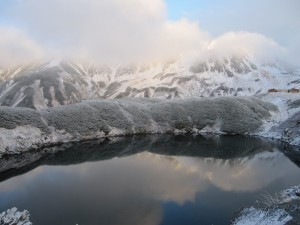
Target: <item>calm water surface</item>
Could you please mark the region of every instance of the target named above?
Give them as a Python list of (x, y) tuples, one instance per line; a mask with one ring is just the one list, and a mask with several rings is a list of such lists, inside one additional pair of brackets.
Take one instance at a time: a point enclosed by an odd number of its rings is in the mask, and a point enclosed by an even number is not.
[[(262, 194), (267, 193), (271, 194), (294, 185), (300, 185), (300, 170), (297, 164), (297, 156), (283, 154), (284, 146), (255, 138), (247, 138), (230, 136), (226, 137), (156, 136), (122, 138), (100, 143), (96, 141), (84, 143), (61, 146), (62, 151), (51, 155), (45, 155), (40, 159), (36, 156), (23, 156), (16, 159), (10, 158), (2, 161), (2, 170), (0, 177), (0, 212), (15, 206), (21, 210), (26, 209), (30, 211), (32, 222), (37, 225), (76, 225), (112, 224), (117, 225), (141, 225), (212, 224), (228, 224), (233, 215), (238, 209), (255, 204), (256, 200), (262, 199)], [(24, 161), (33, 163), (25, 164), (18, 169), (3, 169), (12, 163)]]

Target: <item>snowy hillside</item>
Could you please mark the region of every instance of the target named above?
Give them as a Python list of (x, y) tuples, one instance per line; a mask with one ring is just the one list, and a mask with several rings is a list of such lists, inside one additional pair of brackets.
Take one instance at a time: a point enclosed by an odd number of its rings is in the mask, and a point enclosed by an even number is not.
[(205, 60), (188, 61), (181, 59), (165, 62), (148, 64), (114, 65), (107, 65), (97, 66), (89, 64), (81, 64), (64, 61), (53, 61), (45, 63), (39, 63), (7, 69), (0, 70), (0, 105), (7, 106), (29, 107), (39, 109), (79, 102), (84, 99), (103, 98), (108, 99), (127, 97), (149, 97), (165, 99), (218, 96), (237, 96), (252, 95), (258, 93), (266, 93), (268, 89), (273, 88), (282, 89), (299, 88), (300, 80), (300, 73), (287, 68), (280, 63), (264, 64), (246, 57), (233, 57), (229, 58), (212, 58)]
[(107, 137), (138, 134), (161, 133), (207, 133), (248, 134), (254, 134), (261, 130), (264, 120), (271, 116), (271, 112), (276, 111), (276, 106), (262, 101), (254, 97), (221, 97), (219, 98), (197, 98), (182, 100), (156, 100), (133, 98), (129, 99), (109, 100), (90, 100), (80, 103), (57, 107), (39, 111), (24, 108), (0, 107), (0, 157), (4, 154), (14, 154), (49, 145), (65, 142), (76, 141)]

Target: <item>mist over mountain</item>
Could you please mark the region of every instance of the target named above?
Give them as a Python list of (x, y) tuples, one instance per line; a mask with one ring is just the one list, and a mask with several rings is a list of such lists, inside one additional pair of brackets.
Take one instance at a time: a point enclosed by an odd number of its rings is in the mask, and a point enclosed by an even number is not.
[[(38, 109), (79, 102), (85, 99), (133, 97), (150, 97), (166, 99), (196, 97), (250, 95), (267, 92), (270, 88), (299, 88), (299, 62), (291, 52), (296, 52), (287, 44), (279, 44), (277, 36), (268, 36), (269, 32), (257, 32), (250, 29), (234, 29), (212, 35), (209, 28), (201, 26), (202, 22), (185, 15), (175, 19), (169, 17), (169, 3), (163, 0), (155, 0), (148, 2), (141, 0), (115, 0), (107, 1), (85, 0), (46, 0), (42, 2), (38, 0), (18, 1), (13, 0), (3, 13), (6, 23), (0, 23), (0, 105), (26, 107)], [(281, 5), (276, 0), (274, 11)], [(292, 25), (298, 22), (287, 21)], [(289, 13), (294, 16), (294, 9)]]
[(79, 102), (83, 100), (100, 98), (109, 99), (129, 97), (139, 97), (168, 99), (198, 97), (237, 96), (242, 96), (266, 93), (270, 88), (283, 89), (298, 88), (300, 81), (300, 72), (279, 61), (270, 62), (266, 64), (252, 58), (244, 56), (233, 56), (228, 58), (222, 57), (211, 57), (205, 60), (188, 61), (184, 58), (145, 64), (106, 64), (100, 65), (89, 63), (80, 63), (63, 60), (54, 60), (41, 63), (28, 64), (9, 68), (0, 71), (0, 105), (9, 106), (26, 107), (40, 109)]
[[(34, 224), (104, 224), (265, 224), (300, 224), (300, 187), (296, 186), (278, 194), (275, 191), (299, 184), (300, 146), (300, 0), (254, 0), (250, 1), (222, 0), (39, 0), (0, 0), (0, 224), (32, 224), (29, 220), (29, 210)], [(264, 193), (261, 200), (255, 202), (257, 194)], [(254, 203), (258, 206), (236, 211)]]

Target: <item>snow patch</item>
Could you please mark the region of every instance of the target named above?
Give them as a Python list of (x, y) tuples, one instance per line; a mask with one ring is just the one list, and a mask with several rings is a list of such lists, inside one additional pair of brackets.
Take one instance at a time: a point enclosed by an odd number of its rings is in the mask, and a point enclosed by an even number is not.
[(285, 190), (280, 193), (282, 197), (284, 203), (285, 202), (289, 202), (295, 200), (299, 200), (300, 198), (300, 184), (299, 186), (295, 186)]
[(225, 133), (221, 131), (222, 122), (219, 118), (213, 125), (208, 125), (206, 126), (201, 130), (200, 131), (194, 128), (193, 131), (196, 131), (197, 133), (214, 134), (223, 134)]
[(60, 59), (54, 59), (50, 61), (45, 67), (46, 68), (50, 68), (54, 67), (59, 66), (62, 60)]
[[(43, 146), (47, 146), (48, 144), (52, 144), (71, 141), (75, 138), (70, 134), (63, 130), (58, 130), (51, 127), (52, 131), (51, 134), (47, 134), (41, 131), (39, 128), (33, 127), (29, 125), (24, 126), (19, 126), (14, 129), (8, 129), (0, 128), (0, 159), (3, 154), (21, 154), (25, 149), (30, 150), (36, 149)], [(101, 137), (104, 135), (96, 133), (95, 136), (97, 137)]]
[(12, 154), (16, 154), (19, 153), (18, 149), (30, 148), (32, 148), (36, 147), (36, 143), (40, 142), (42, 135), (41, 129), (27, 125), (25, 126), (19, 126), (14, 129), (8, 129), (0, 128), (0, 134), (1, 132), (0, 141), (1, 145), (0, 146), (0, 155), (6, 153)]
[[(265, 120), (264, 120), (262, 128), (262, 130), (256, 134), (263, 137), (264, 137), (276, 139), (284, 141), (282, 136), (283, 136), (282, 132), (280, 130), (276, 129), (276, 127), (285, 121), (290, 118), (296, 113), (300, 111), (300, 109), (298, 108), (291, 108), (289, 107), (289, 103), (300, 99), (300, 95), (298, 94), (284, 93), (272, 93), (262, 96), (262, 100), (268, 102), (269, 102), (277, 106), (278, 110), (274, 112), (269, 112), (271, 113), (271, 117)], [(289, 142), (290, 144), (299, 145), (300, 143), (300, 137), (293, 137)]]

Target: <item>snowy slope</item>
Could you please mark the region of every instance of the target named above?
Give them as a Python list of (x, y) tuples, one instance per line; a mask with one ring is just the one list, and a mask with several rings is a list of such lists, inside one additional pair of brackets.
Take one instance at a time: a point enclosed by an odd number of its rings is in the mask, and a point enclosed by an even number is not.
[(260, 130), (264, 120), (270, 117), (272, 112), (276, 110), (275, 106), (262, 101), (255, 97), (220, 97), (218, 98), (197, 98), (181, 100), (181, 99), (174, 100), (142, 99), (138, 98), (111, 100), (90, 100), (80, 103), (57, 107), (39, 111), (25, 108), (7, 107), (0, 107), (0, 154), (14, 154), (33, 149), (58, 143), (124, 135), (159, 133), (199, 133), (206, 132), (234, 134), (254, 134)]
[(75, 63), (54, 60), (50, 62), (23, 66), (0, 71), (0, 105), (26, 107), (41, 109), (78, 102), (84, 99), (103, 98), (108, 99), (127, 97), (146, 97), (166, 99), (217, 96), (237, 96), (252, 95), (258, 93), (266, 93), (269, 88), (283, 89), (294, 88), (299, 88), (300, 80), (299, 72), (288, 69), (279, 62), (266, 64), (257, 62), (253, 59), (242, 57), (232, 57), (230, 58), (211, 58), (206, 60), (190, 61), (181, 59), (165, 62), (147, 64), (115, 65), (97, 65)]

